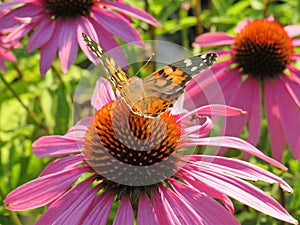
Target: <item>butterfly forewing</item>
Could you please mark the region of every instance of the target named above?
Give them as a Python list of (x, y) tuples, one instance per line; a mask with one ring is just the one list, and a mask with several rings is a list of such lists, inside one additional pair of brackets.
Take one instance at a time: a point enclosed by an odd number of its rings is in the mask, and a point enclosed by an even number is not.
[(88, 36), (86, 34), (82, 33), (83, 38), (86, 44), (93, 53), (98, 57), (108, 73), (109, 79), (113, 81), (115, 85), (118, 89), (123, 86), (127, 84), (128, 84), (128, 76), (116, 62), (112, 57), (105, 53), (101, 47), (94, 41)]
[(209, 68), (215, 61), (218, 56), (214, 53), (208, 53), (195, 56), (170, 64), (148, 76), (143, 80), (137, 77), (129, 77), (115, 61), (114, 59), (107, 54), (105, 54), (101, 47), (89, 37), (83, 33), (82, 35), (86, 44), (90, 49), (100, 60), (106, 69), (110, 79), (114, 84), (129, 107), (130, 107), (132, 112), (145, 117), (154, 118), (158, 117), (162, 113), (168, 110), (183, 93), (186, 85), (195, 75)]

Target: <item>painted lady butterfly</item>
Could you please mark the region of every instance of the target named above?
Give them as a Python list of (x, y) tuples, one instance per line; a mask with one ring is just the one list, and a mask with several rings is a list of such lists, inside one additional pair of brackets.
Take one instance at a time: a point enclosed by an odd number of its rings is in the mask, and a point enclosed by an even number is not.
[(216, 60), (218, 54), (212, 53), (207, 53), (194, 56), (193, 57), (184, 59), (166, 66), (143, 79), (136, 77), (129, 77), (115, 61), (114, 59), (107, 54), (105, 54), (101, 47), (89, 37), (86, 34), (82, 33), (83, 38), (86, 44), (90, 49), (100, 60), (104, 66), (110, 78), (133, 113), (150, 118), (155, 118), (173, 106), (174, 102), (183, 94), (185, 87), (190, 80), (196, 75), (212, 66)]

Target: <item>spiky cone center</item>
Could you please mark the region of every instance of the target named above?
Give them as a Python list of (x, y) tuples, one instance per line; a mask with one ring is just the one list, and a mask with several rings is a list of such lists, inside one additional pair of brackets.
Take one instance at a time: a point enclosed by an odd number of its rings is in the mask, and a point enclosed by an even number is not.
[(78, 16), (85, 16), (89, 15), (92, 7), (97, 0), (44, 0), (45, 5), (45, 9), (47, 13), (51, 14), (52, 18), (55, 19), (62, 19), (60, 18), (66, 19), (71, 18), (75, 18)]
[(181, 131), (180, 124), (176, 121), (176, 117), (167, 112), (155, 119), (148, 118), (137, 115), (132, 112), (123, 100), (116, 100), (106, 105), (96, 113), (87, 130), (84, 142), (84, 149), (83, 154), (88, 164), (95, 172), (104, 177), (115, 182), (132, 186), (140, 186), (153, 184), (172, 176), (176, 170), (179, 156), (177, 149), (181, 136)]
[(289, 37), (287, 33), (279, 23), (273, 21), (263, 20), (257, 20), (246, 25), (236, 37), (233, 48), (235, 52), (234, 57), (236, 62), (243, 73), (254, 77), (261, 80), (267, 77), (273, 78), (281, 74), (292, 61), (292, 56), (294, 52), (291, 38)]

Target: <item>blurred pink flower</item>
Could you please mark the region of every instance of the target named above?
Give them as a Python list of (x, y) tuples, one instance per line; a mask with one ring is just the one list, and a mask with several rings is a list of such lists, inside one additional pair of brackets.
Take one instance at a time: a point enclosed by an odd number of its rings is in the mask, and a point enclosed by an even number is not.
[[(0, 10), (6, 9), (10, 9), (10, 12), (0, 20), (0, 30), (5, 30), (8, 28), (14, 28), (6, 38), (7, 41), (18, 41), (27, 34), (32, 32), (27, 45), (27, 50), (30, 52), (37, 48), (41, 48), (40, 71), (43, 76), (50, 67), (57, 53), (57, 51), (63, 72), (66, 73), (76, 58), (79, 44), (82, 50), (92, 62), (96, 62), (95, 58), (82, 41), (81, 32), (86, 33), (103, 47), (107, 51), (118, 46), (118, 44), (113, 37), (115, 36), (126, 42), (142, 46), (144, 45), (137, 31), (129, 23), (133, 21), (127, 16), (132, 16), (142, 20), (154, 26), (160, 26), (154, 18), (145, 12), (132, 6), (125, 4), (121, 1), (80, 0), (67, 0), (63, 1), (59, 0), (12, 0), (12, 1), (0, 4)], [(114, 57), (121, 62), (126, 62), (124, 52), (118, 51)]]
[[(178, 103), (172, 110), (161, 115), (157, 120), (141, 117), (131, 113), (123, 101), (117, 99), (107, 80), (101, 78), (97, 83), (92, 99), (92, 105), (97, 111), (94, 117), (88, 117), (81, 120), (63, 136), (47, 136), (39, 138), (33, 145), (33, 152), (39, 157), (61, 157), (48, 164), (38, 178), (19, 187), (6, 196), (4, 202), (7, 209), (14, 210), (25, 210), (47, 205), (47, 210), (39, 219), (35, 225), (60, 224), (106, 224), (113, 204), (118, 208), (113, 224), (134, 224), (136, 214), (137, 224), (199, 224), (214, 225), (218, 224), (229, 225), (239, 224), (233, 215), (234, 211), (231, 197), (255, 209), (280, 220), (294, 224), (298, 223), (279, 203), (262, 191), (244, 180), (256, 181), (260, 180), (270, 183), (279, 183), (282, 189), (291, 193), (291, 187), (279, 177), (256, 166), (244, 161), (217, 156), (201, 155), (180, 156), (172, 159), (173, 152), (179, 148), (198, 145), (205, 146), (209, 145), (231, 147), (236, 148), (254, 155), (282, 169), (287, 169), (278, 162), (266, 156), (250, 144), (240, 139), (232, 137), (204, 137), (210, 132), (212, 124), (209, 117), (202, 118), (204, 122), (188, 126), (193, 120), (193, 116), (200, 115), (214, 114), (238, 115), (242, 112), (236, 108), (217, 105), (203, 106), (191, 112), (184, 112)], [(128, 169), (138, 170), (143, 167), (148, 168), (148, 172), (153, 172), (152, 167), (158, 161), (169, 162), (157, 172), (168, 172), (178, 161), (182, 160), (186, 162), (180, 170), (161, 181), (145, 185), (124, 185), (107, 178), (110, 173), (130, 182), (138, 181), (147, 183), (153, 174), (143, 174), (139, 175), (129, 174)], [(129, 166), (122, 169), (113, 162), (118, 160)], [(152, 126), (150, 133), (148, 123), (158, 125), (162, 122), (164, 126)], [(74, 184), (82, 174), (81, 182)], [(128, 120), (131, 127), (126, 127)], [(139, 138), (135, 143), (132, 138)], [(153, 140), (161, 140), (153, 144)], [(147, 151), (138, 151), (134, 149), (139, 149)], [(138, 148), (127, 147), (132, 145)], [(221, 204), (214, 199), (220, 200)]]
[[(4, 61), (11, 61), (15, 62), (16, 61), (16, 57), (14, 55), (11, 51), (12, 45), (11, 47), (10, 43), (6, 43), (3, 39), (5, 39), (5, 37), (1, 31), (0, 34), (0, 69), (2, 70), (6, 70), (6, 65), (5, 67)], [(6, 13), (7, 12), (1, 11), (0, 14), (0, 20)]]
[[(215, 64), (212, 70), (222, 89), (226, 104), (243, 109), (248, 113), (241, 118), (231, 118), (227, 120), (226, 129), (226, 135), (239, 136), (247, 125), (248, 135), (247, 141), (256, 145), (259, 139), (262, 122), (262, 107), (266, 116), (269, 136), (271, 145), (272, 156), (277, 160), (281, 161), (286, 144), (289, 145), (293, 155), (296, 159), (300, 159), (300, 80), (300, 71), (291, 64), (294, 61), (300, 60), (300, 54), (295, 52), (294, 48), (300, 45), (300, 39), (294, 38), (300, 34), (300, 26), (294, 26), (292, 25), (283, 27), (271, 18), (252, 21), (248, 19), (243, 20), (235, 29), (237, 33), (236, 37), (230, 35), (222, 32), (210, 33), (206, 33), (199, 36), (195, 39), (194, 47), (198, 47), (230, 45), (232, 49), (216, 50), (220, 58), (225, 57), (220, 62)], [(191, 91), (190, 89), (191, 96), (196, 95), (198, 91), (193, 86)]]

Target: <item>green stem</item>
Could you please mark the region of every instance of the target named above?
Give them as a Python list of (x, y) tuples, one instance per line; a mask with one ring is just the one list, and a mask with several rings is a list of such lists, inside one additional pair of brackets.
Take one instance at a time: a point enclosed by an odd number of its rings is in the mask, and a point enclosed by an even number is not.
[[(182, 45), (184, 48), (189, 49), (189, 45), (188, 30), (187, 28), (182, 26), (182, 24), (180, 24), (181, 26), (181, 31)], [(188, 16), (188, 15), (187, 11), (181, 8), (180, 9), (180, 20)]]
[(263, 12), (263, 18), (265, 18), (269, 15), (267, 15), (268, 13), (269, 7), (270, 9), (271, 1), (273, 0), (267, 0), (265, 4), (265, 6)]
[(20, 104), (27, 112), (36, 123), (42, 127), (47, 130), (47, 128), (43, 123), (41, 119), (37, 116), (37, 114), (32, 111), (26, 106), (18, 95), (15, 91), (10, 85), (4, 78), (2, 73), (0, 73), (0, 78), (7, 88), (10, 91)]
[(201, 0), (194, 0), (193, 3), (193, 10), (197, 21), (196, 28), (197, 36), (203, 33), (203, 28), (200, 18), (201, 13), (202, 9), (201, 8)]

